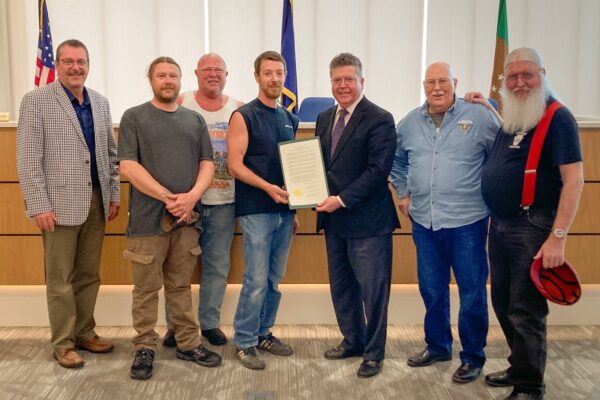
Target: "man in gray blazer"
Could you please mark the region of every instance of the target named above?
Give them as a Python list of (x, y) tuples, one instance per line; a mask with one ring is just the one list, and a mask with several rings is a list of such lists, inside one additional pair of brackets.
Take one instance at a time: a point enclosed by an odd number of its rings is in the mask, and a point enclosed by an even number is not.
[(68, 368), (80, 367), (85, 363), (75, 348), (97, 353), (112, 352), (113, 345), (99, 338), (95, 333), (94, 308), (100, 283), (99, 265), (106, 220), (113, 220), (119, 212), (119, 181), (116, 146), (108, 102), (102, 95), (84, 86), (89, 70), (89, 55), (86, 46), (80, 41), (71, 39), (60, 44), (56, 52), (56, 69), (59, 81), (25, 94), (21, 104), (17, 129), (17, 168), (27, 216), (42, 230), (48, 310), (54, 356), (61, 366)]

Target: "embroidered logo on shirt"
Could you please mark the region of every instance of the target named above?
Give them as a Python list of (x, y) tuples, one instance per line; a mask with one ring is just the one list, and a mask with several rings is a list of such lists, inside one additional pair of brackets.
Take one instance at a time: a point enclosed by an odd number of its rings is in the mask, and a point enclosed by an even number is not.
[(464, 134), (468, 133), (470, 129), (473, 125), (473, 121), (469, 120), (459, 120), (457, 124), (463, 131)]
[(513, 139), (513, 142), (510, 146), (509, 144), (509, 148), (514, 149), (518, 149), (520, 148), (520, 144), (523, 139), (527, 134), (527, 132), (516, 132)]

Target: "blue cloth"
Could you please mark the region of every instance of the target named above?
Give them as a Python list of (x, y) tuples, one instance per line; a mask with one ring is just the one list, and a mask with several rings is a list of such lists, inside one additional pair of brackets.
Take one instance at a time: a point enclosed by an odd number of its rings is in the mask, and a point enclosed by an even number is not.
[[(502, 132), (496, 139), (488, 161), (484, 167), (482, 178), (482, 191), (485, 202), (494, 213), (505, 217), (516, 216), (521, 210), (521, 202), (526, 161), (536, 126), (529, 131), (517, 146), (513, 145), (516, 136)], [(557, 210), (562, 185), (562, 181), (559, 169), (560, 165), (582, 161), (582, 155), (577, 124), (571, 112), (564, 106), (555, 112), (543, 146), (538, 167), (534, 203), (531, 208), (550, 210)]]
[(392, 255), (392, 233), (360, 238), (345, 238), (330, 230), (326, 230), (325, 234), (331, 295), (339, 328), (344, 338), (342, 344), (345, 349), (363, 355), (364, 360), (384, 360), (385, 351), (387, 320), (387, 311), (390, 292)]
[(270, 328), (274, 325), (281, 296), (278, 286), (285, 274), (287, 259), (293, 234), (294, 213), (288, 211), (279, 213), (267, 213), (246, 215), (239, 218), (239, 222), (243, 233), (245, 264), (242, 286), (233, 325), (235, 330), (234, 341), (237, 347), (246, 348), (258, 345), (258, 336), (266, 336), (270, 334)]
[[(257, 175), (271, 184), (282, 187), (284, 184), (278, 147), (278, 143), (294, 139), (299, 122), (299, 118), (279, 106), (275, 109), (267, 106), (257, 99), (256, 99), (236, 110), (243, 116), (248, 132), (248, 146), (243, 161), (245, 166)], [(263, 190), (236, 179), (235, 184), (235, 200), (236, 216), (240, 216), (250, 214), (288, 211), (290, 207), (286, 204), (278, 204)]]
[(227, 279), (230, 267), (230, 255), (235, 223), (235, 205), (232, 203), (220, 205), (202, 205), (202, 223), (203, 231), (199, 241), (202, 249), (201, 258), (201, 273), (200, 298), (198, 314), (198, 319), (202, 330), (214, 329), (220, 327), (220, 309), (222, 304), (227, 283)]
[(462, 227), (437, 230), (424, 227), (413, 221), (413, 238), (417, 251), (418, 275), (419, 289), (426, 308), (424, 326), (427, 349), (433, 354), (443, 356), (452, 355), (452, 337), (450, 323), (450, 304), (449, 299), (450, 265), (453, 270), (459, 290), (460, 306), (458, 325), (462, 349), (460, 353), (461, 362), (477, 367), (482, 367), (485, 362), (484, 350), (488, 328), (488, 319), (486, 281), (488, 276), (488, 267), (486, 251), (487, 225), (487, 218)]
[(68, 89), (63, 86), (63, 88), (72, 104), (81, 128), (88, 148), (90, 153), (91, 174), (92, 184), (94, 188), (100, 188), (99, 178), (95, 152), (95, 148), (94, 125), (91, 105), (88, 93), (85, 87), (83, 92), (84, 98), (83, 103), (80, 104), (79, 101)]
[(481, 177), (482, 167), (490, 151), (500, 127), (493, 114), (481, 105), (467, 103), (462, 99), (456, 99), (454, 105), (446, 112), (441, 127), (437, 128), (428, 113), (428, 102), (408, 114), (397, 126), (397, 150), (391, 172), (392, 182), (399, 197), (410, 195), (411, 200), (409, 211), (412, 218), (422, 226), (436, 230), (463, 226), (482, 219), (488, 215), (489, 211), (483, 200), (481, 192)]

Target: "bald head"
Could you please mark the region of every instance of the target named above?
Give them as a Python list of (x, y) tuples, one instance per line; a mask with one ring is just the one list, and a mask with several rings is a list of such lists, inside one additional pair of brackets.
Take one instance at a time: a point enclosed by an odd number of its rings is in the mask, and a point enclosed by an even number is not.
[(211, 98), (216, 98), (222, 96), (226, 82), (226, 78), (228, 74), (225, 62), (222, 57), (214, 53), (208, 53), (200, 57), (197, 64), (196, 74), (198, 83), (198, 92), (200, 96)]
[(454, 71), (452, 67), (452, 66), (447, 63), (443, 62), (436, 62), (429, 65), (426, 70), (425, 78), (427, 81), (427, 76), (430, 74), (439, 74), (441, 73), (446, 74), (452, 81), (454, 78)]
[(454, 104), (454, 96), (457, 84), (457, 80), (454, 76), (453, 68), (449, 64), (442, 62), (437, 62), (428, 66), (423, 83), (425, 92), (429, 106), (428, 113), (444, 113)]

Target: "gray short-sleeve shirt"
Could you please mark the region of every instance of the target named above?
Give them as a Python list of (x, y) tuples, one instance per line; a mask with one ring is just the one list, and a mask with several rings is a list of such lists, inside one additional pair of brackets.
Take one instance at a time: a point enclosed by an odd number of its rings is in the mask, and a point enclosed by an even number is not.
[[(197, 112), (181, 107), (172, 113), (158, 109), (149, 102), (129, 109), (123, 115), (119, 126), (118, 160), (133, 160), (141, 164), (153, 178), (173, 193), (186, 193), (194, 186), (199, 170), (199, 163), (203, 160), (212, 160), (213, 151), (205, 121)], [(164, 203), (144, 194), (131, 185), (129, 203), (129, 221), (126, 235), (131, 236), (144, 236), (161, 234), (160, 219), (167, 214)]]

